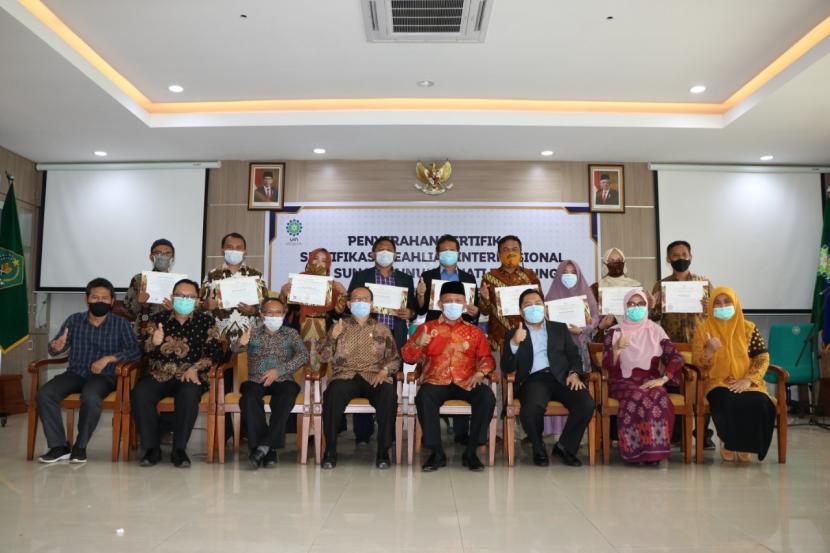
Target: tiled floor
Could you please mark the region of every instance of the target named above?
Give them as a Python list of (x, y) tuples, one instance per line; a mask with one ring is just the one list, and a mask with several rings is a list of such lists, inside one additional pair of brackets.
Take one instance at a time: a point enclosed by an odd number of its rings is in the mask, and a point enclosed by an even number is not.
[[(296, 464), (293, 450), (283, 452), (279, 469), (252, 472), (233, 459), (224, 466), (207, 464), (196, 454), (191, 470), (174, 469), (168, 462), (153, 468), (140, 468), (135, 462), (111, 464), (109, 460), (109, 421), (103, 418), (89, 450), (90, 461), (85, 465), (45, 465), (25, 461), (25, 415), (17, 415), (0, 432), (0, 552), (96, 552), (100, 551), (217, 552), (442, 552), (704, 552), (740, 553), (778, 551), (821, 553), (830, 552), (830, 432), (808, 427), (792, 428), (788, 464), (778, 465), (774, 450), (765, 462), (739, 466), (717, 462), (709, 451), (704, 466), (682, 465), (676, 452), (672, 463), (657, 469), (623, 467), (617, 460), (610, 466), (570, 468), (555, 464), (548, 468), (532, 467), (524, 450), (515, 468), (507, 469), (499, 455), (496, 466), (474, 474), (460, 467), (459, 451), (452, 451), (450, 466), (430, 475), (403, 465), (382, 472), (373, 467), (374, 452), (366, 445), (356, 449), (344, 438), (339, 466), (333, 472)], [(204, 432), (196, 431), (191, 448), (194, 453), (204, 447)]]

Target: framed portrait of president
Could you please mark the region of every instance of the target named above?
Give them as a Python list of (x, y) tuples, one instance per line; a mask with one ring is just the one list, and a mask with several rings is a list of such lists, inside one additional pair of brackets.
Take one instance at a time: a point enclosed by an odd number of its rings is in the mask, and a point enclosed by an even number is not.
[(248, 210), (282, 210), (284, 202), (284, 187), (285, 163), (251, 163), (249, 167), (248, 198)]
[(589, 168), (589, 181), (588, 190), (590, 211), (602, 213), (625, 213), (625, 190), (623, 165), (615, 164), (592, 165)]

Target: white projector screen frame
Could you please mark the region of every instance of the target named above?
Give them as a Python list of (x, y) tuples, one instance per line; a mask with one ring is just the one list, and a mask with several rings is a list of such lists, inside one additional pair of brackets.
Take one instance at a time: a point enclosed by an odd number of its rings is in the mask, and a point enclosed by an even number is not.
[(152, 242), (159, 238), (168, 238), (176, 248), (173, 271), (187, 274), (193, 280), (200, 281), (204, 273), (204, 241), (207, 205), (207, 168), (174, 168), (161, 166), (157, 168), (123, 169), (118, 168), (106, 169), (88, 168), (45, 171), (43, 181), (37, 269), (37, 290), (51, 292), (81, 292), (89, 280), (99, 276), (109, 279), (121, 292), (129, 285), (130, 278), (138, 272), (153, 268), (148, 258)]
[(659, 278), (671, 275), (671, 268), (666, 262), (666, 246), (677, 239), (691, 242), (693, 259), (691, 271), (709, 277), (714, 286), (725, 285), (735, 289), (745, 310), (756, 313), (805, 312), (811, 309), (816, 275), (822, 220), (822, 185), (820, 173), (802, 171), (784, 172), (780, 167), (774, 172), (751, 172), (724, 170), (659, 170), (656, 175)]

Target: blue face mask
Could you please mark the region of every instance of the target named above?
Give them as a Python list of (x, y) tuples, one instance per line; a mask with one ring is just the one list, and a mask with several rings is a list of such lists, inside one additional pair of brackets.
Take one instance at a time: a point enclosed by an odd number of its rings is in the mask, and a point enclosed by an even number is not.
[(713, 313), (714, 317), (720, 320), (729, 320), (735, 316), (736, 310), (734, 305), (723, 307), (717, 307), (713, 308)]
[(196, 300), (194, 298), (178, 297), (174, 297), (172, 303), (174, 311), (182, 315), (188, 315), (192, 313), (195, 307)]
[(458, 260), (458, 252), (451, 250), (446, 250), (439, 253), (439, 261), (442, 266), (446, 267), (450, 267), (456, 265)]
[(391, 251), (386, 250), (382, 250), (375, 253), (375, 259), (378, 265), (384, 268), (392, 265), (395, 259), (395, 253)]
[(227, 264), (232, 265), (237, 265), (241, 264), (244, 258), (244, 252), (236, 250), (224, 250), (224, 259)]
[(442, 309), (442, 311), (445, 318), (451, 321), (454, 321), (461, 317), (464, 309), (464, 305), (457, 303), (444, 303)]
[(540, 323), (544, 320), (545, 310), (543, 305), (531, 305), (526, 307), (522, 310), (524, 318), (528, 323), (532, 324), (536, 324)]
[(629, 319), (634, 322), (639, 322), (643, 320), (647, 315), (647, 306), (636, 306), (634, 307), (627, 307), (626, 314)]
[(576, 284), (578, 279), (577, 275), (573, 273), (566, 273), (561, 276), (561, 280), (564, 286), (569, 289), (573, 288)]
[(371, 309), (371, 304), (366, 302), (359, 301), (351, 302), (350, 309), (352, 315), (358, 318), (363, 318), (369, 316)]

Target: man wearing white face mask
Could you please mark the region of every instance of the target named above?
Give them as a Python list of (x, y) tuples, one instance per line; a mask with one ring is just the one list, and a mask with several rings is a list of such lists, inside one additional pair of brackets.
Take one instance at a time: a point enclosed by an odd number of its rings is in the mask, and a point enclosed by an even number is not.
[[(132, 278), (123, 301), (124, 308), (135, 321), (136, 333), (140, 332), (141, 327), (146, 324), (151, 316), (171, 308), (171, 305), (153, 304), (148, 303), (149, 296), (142, 286), (142, 274), (138, 273)], [(168, 272), (175, 261), (175, 248), (169, 240), (162, 238), (152, 242), (149, 258), (153, 264), (153, 271)]]
[[(495, 396), (485, 380), (494, 371), (495, 362), (485, 335), (478, 327), (464, 321), (461, 316), (467, 306), (463, 284), (459, 282), (448, 282), (442, 285), (440, 299), (442, 314), (439, 318), (422, 324), (402, 349), (402, 356), (407, 363), (422, 363), (421, 385), (415, 398), (419, 420), (423, 429), (423, 445), (433, 451), (422, 468), (424, 472), (433, 472), (446, 465), (447, 459), (441, 443), (440, 420), (439, 411), (444, 402), (454, 399), (463, 400), (471, 404), (470, 435), (474, 437), (486, 436), (485, 429), (493, 416), (496, 402)], [(462, 456), (462, 464), (473, 471), (483, 470), (484, 466), (476, 454), (478, 440), (470, 439)]]
[[(248, 352), (248, 380), (240, 385), (240, 407), (242, 419), (246, 421), (248, 441), (250, 448), (249, 462), (252, 470), (263, 466), (270, 468), (277, 465), (277, 449), (284, 447), (286, 423), (301, 389), (293, 377), (309, 360), (309, 354), (296, 329), (282, 325), (287, 310), (282, 301), (276, 298), (266, 298), (261, 305), (263, 324), (247, 329), (232, 347), (233, 352)], [(264, 395), (270, 395), (271, 422), (266, 423), (263, 399)]]
[(259, 305), (240, 304), (232, 309), (220, 309), (217, 300), (218, 282), (224, 279), (242, 277), (257, 277), (262, 297), (267, 297), (267, 289), (262, 278), (262, 273), (246, 264), (245, 259), (247, 252), (246, 239), (240, 234), (233, 232), (224, 236), (221, 242), (224, 262), (222, 266), (208, 273), (204, 280), (200, 294), (204, 309), (212, 312), (215, 318), (223, 340), (233, 343), (242, 335), (245, 330), (256, 325)]
[[(394, 315), (377, 314), (376, 319), (391, 331), (399, 351), (407, 339), (410, 321), (416, 316), (417, 304), (412, 276), (393, 268), (396, 254), (396, 246), (393, 237), (379, 237), (373, 242), (372, 253), (376, 266), (361, 271), (354, 274), (349, 286), (350, 293), (357, 288), (363, 287), (368, 283), (379, 284), (407, 288), (407, 306), (398, 310)], [(373, 428), (372, 415), (354, 415), (354, 430), (358, 443), (368, 442), (371, 437)]]

